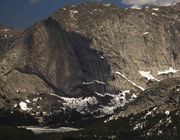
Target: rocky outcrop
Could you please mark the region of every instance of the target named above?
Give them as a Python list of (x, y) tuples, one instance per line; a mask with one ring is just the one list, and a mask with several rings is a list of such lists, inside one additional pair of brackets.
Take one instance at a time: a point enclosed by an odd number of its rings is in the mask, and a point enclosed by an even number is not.
[(124, 110), (117, 114), (110, 117), (110, 119), (106, 121), (113, 120), (117, 120), (118, 118), (127, 116), (131, 115), (135, 115), (145, 111), (149, 111), (149, 110), (153, 111), (153, 109), (159, 113), (169, 112), (173, 112), (175, 110), (179, 110), (180, 96), (180, 82), (179, 78), (175, 78), (171, 79), (167, 79), (153, 85), (149, 88), (143, 92), (139, 95), (138, 96), (135, 101), (125, 106)]

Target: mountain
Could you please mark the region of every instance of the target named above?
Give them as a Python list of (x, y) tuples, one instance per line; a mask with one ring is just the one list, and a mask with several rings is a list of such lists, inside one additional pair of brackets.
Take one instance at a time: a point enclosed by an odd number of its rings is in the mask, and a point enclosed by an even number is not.
[(179, 105), (180, 65), (180, 14), (179, 3), (173, 6), (167, 7), (152, 7), (141, 9), (122, 9), (110, 4), (84, 3), (77, 6), (70, 6), (60, 9), (55, 12), (47, 19), (43, 20), (29, 28), (24, 30), (18, 30), (10, 28), (0, 28), (0, 91), (1, 123), (14, 121), (10, 118), (16, 118), (22, 117), (15, 125), (23, 124), (28, 125), (33, 124), (67, 126), (84, 124), (84, 122), (93, 122), (101, 118), (109, 124), (112, 121), (119, 121), (123, 117), (129, 119), (129, 115), (139, 116), (144, 115), (143, 112), (151, 111), (156, 108), (160, 113), (177, 111)]

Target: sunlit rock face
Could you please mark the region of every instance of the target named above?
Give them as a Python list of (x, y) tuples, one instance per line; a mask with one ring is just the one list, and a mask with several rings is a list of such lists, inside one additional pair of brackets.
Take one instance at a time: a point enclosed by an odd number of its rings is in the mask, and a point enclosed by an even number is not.
[[(138, 89), (124, 78), (125, 77), (132, 81), (142, 88), (147, 88), (147, 84), (150, 79), (141, 75), (139, 71), (150, 72), (154, 78), (153, 81), (158, 81), (170, 77), (179, 76), (178, 72), (173, 73), (172, 75), (168, 74), (158, 74), (158, 71), (164, 71), (169, 69), (169, 67), (175, 70), (179, 70), (179, 44), (179, 30), (177, 27), (179, 24), (179, 10), (174, 7), (165, 7), (153, 8), (139, 10), (129, 9), (124, 10), (118, 9), (112, 5), (104, 5), (84, 4), (77, 7), (68, 7), (65, 9), (61, 9), (53, 14), (51, 17), (59, 23), (63, 27), (69, 31), (78, 33), (90, 38), (89, 48), (96, 50), (100, 53), (102, 60), (93, 60), (98, 63), (92, 63), (88, 65), (84, 58), (82, 63), (90, 69), (86, 70), (82, 69), (87, 81), (91, 81), (95, 79), (106, 83), (104, 91), (112, 93), (116, 90), (119, 91), (119, 90)], [(83, 48), (77, 39), (74, 43), (75, 49), (78, 49), (79, 54)], [(93, 76), (91, 71), (97, 71)], [(104, 62), (106, 61), (109, 66), (105, 66)], [(115, 72), (119, 72), (123, 75), (119, 75)], [(100, 89), (99, 92), (103, 92)]]
[[(85, 3), (78, 6), (71, 6), (62, 8), (55, 12), (48, 18), (23, 31), (19, 31), (9, 28), (0, 27), (0, 48), (1, 52), (0, 59), (0, 93), (1, 97), (0, 104), (3, 107), (27, 112), (39, 119), (40, 122), (46, 121), (49, 122), (54, 114), (58, 117), (61, 116), (58, 121), (60, 122), (81, 120), (84, 117), (100, 117), (112, 114), (123, 107), (136, 99), (143, 91), (156, 84), (163, 79), (176, 77), (180, 77), (180, 27), (180, 17), (179, 4), (168, 7), (152, 7), (140, 9), (122, 9), (110, 4), (99, 4)], [(20, 102), (26, 103), (26, 110), (21, 110)], [(77, 117), (73, 120), (73, 115)]]

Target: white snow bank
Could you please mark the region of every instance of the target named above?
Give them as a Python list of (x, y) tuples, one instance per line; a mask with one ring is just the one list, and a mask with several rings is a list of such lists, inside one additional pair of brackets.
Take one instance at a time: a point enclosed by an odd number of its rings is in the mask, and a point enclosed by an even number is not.
[(142, 90), (142, 91), (146, 90), (142, 87), (137, 85), (137, 84), (130, 80), (124, 75), (119, 72), (115, 72), (115, 74), (117, 74), (121, 76), (133, 85), (138, 88)]
[(124, 90), (126, 91), (123, 91), (118, 94), (111, 94), (107, 93), (103, 94), (101, 93), (95, 92), (98, 96), (102, 97), (109, 96), (112, 98), (108, 104), (109, 105), (103, 106), (101, 104), (99, 109), (98, 107), (98, 112), (99, 110), (101, 114), (113, 114), (116, 109), (121, 107), (126, 106), (124, 105), (132, 101), (136, 98), (138, 97), (136, 96), (138, 95), (134, 94), (129, 98), (131, 99), (126, 99), (126, 94), (130, 94), (130, 91), (128, 90)]
[(26, 111), (30, 111), (32, 109), (27, 107), (27, 103), (23, 102), (20, 102), (19, 105), (21, 110)]
[(18, 107), (17, 106), (17, 104), (14, 104), (14, 108)]
[(61, 100), (62, 98), (65, 102), (62, 104), (66, 107), (68, 107), (72, 109), (76, 109), (77, 111), (81, 113), (82, 110), (83, 112), (83, 110), (88, 108), (89, 105), (93, 105), (98, 104), (98, 99), (97, 101), (96, 97), (91, 97), (81, 98), (83, 97), (77, 98), (73, 98), (61, 97)]
[(104, 59), (104, 56), (100, 56), (101, 59)]
[[(135, 94), (133, 94), (127, 98), (127, 96), (125, 95), (129, 94), (129, 95), (131, 94), (129, 90), (124, 90), (126, 91), (119, 92), (119, 94), (115, 94), (105, 93), (93, 92), (98, 96), (91, 95), (93, 96), (87, 97), (72, 98), (70, 97), (62, 97), (52, 93), (48, 93), (52, 96), (54, 96), (60, 99), (59, 102), (63, 104), (64, 108), (63, 106), (64, 110), (65, 108), (70, 109), (74, 109), (78, 112), (82, 114), (90, 113), (92, 114), (99, 111), (100, 115), (95, 117), (102, 117), (108, 114), (113, 114), (116, 109), (124, 106), (125, 104), (130, 102), (134, 100), (138, 96)], [(103, 99), (101, 98), (105, 98), (108, 99), (107, 103), (105, 106), (102, 102)], [(93, 108), (91, 107), (96, 107), (96, 110), (93, 110), (93, 111), (89, 108)]]
[(112, 4), (103, 4), (108, 7)]
[(159, 8), (152, 8), (153, 11), (159, 11)]
[(170, 111), (165, 111), (165, 114), (168, 115), (170, 114)]
[(159, 80), (152, 76), (150, 71), (144, 71), (138, 70), (142, 77), (146, 78), (148, 80), (159, 81)]
[(163, 75), (172, 74), (178, 72), (180, 70), (176, 70), (171, 67), (168, 68), (170, 69), (163, 71), (158, 71), (158, 75)]
[(137, 5), (133, 5), (132, 7), (131, 5), (131, 9), (135, 9), (139, 10), (143, 8)]
[(114, 113), (114, 111), (115, 107), (113, 106), (100, 106), (100, 108), (98, 109), (101, 113), (110, 115)]
[(69, 11), (73, 14), (77, 14), (79, 12), (76, 10), (71, 10)]
[(155, 13), (152, 13), (153, 16), (159, 16)]
[[(101, 104), (101, 98), (99, 101), (99, 98), (93, 96), (91, 97), (81, 98), (83, 97), (77, 98), (73, 98), (61, 97), (62, 101), (63, 99), (63, 104), (65, 108), (77, 109), (75, 110), (82, 114), (85, 114), (85, 112), (90, 112), (90, 110), (88, 110), (89, 106), (93, 105), (97, 105), (97, 110), (96, 108), (95, 112), (99, 112), (102, 114), (99, 116), (103, 116), (109, 114), (113, 114), (116, 109), (122, 107), (127, 103), (131, 102), (133, 100), (138, 96), (134, 94), (129, 98), (131, 99), (126, 99), (126, 94), (130, 94), (130, 91), (129, 90), (123, 91), (118, 94), (101, 93), (95, 92), (94, 93), (100, 97), (104, 98), (106, 96), (110, 96), (108, 104), (104, 105)], [(92, 111), (91, 113), (93, 113)]]
[(35, 98), (31, 101), (36, 102), (42, 100), (42, 97), (38, 97), (36, 98)]
[(102, 84), (106, 84), (104, 82), (96, 80), (94, 80), (90, 82), (82, 82), (82, 84), (86, 85), (95, 84), (93, 83)]
[(30, 103), (30, 100), (26, 99), (28, 100), (24, 100), (28, 103)]
[(149, 32), (144, 32), (143, 35), (145, 35), (149, 34)]
[(117, 94), (119, 95), (110, 95), (114, 98), (112, 99), (111, 100), (111, 105), (117, 107), (123, 107), (126, 103), (130, 102), (126, 100), (126, 94), (131, 92), (128, 90), (125, 91), (122, 91), (124, 92)]

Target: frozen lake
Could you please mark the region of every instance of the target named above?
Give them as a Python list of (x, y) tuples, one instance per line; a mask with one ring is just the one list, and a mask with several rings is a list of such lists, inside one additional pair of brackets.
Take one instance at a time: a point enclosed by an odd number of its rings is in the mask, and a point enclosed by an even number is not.
[(21, 126), (18, 128), (25, 128), (25, 129), (33, 131), (35, 134), (48, 133), (61, 133), (73, 131), (78, 131), (83, 129), (76, 128), (66, 127), (54, 128), (44, 127), (40, 127), (26, 126)]

